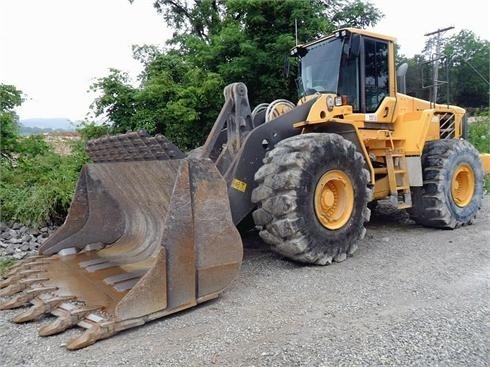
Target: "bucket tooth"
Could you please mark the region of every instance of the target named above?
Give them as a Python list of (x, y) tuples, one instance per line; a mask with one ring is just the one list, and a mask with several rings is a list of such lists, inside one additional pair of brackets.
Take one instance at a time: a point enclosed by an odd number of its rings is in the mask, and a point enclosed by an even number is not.
[(22, 323), (34, 320), (41, 316), (41, 315), (50, 313), (54, 309), (60, 305), (61, 303), (71, 301), (75, 299), (75, 297), (69, 296), (63, 297), (54, 297), (46, 299), (43, 299), (39, 297), (34, 298), (31, 302), (33, 305), (30, 309), (15, 316), (12, 321), (16, 323)]
[(17, 262), (12, 266), (11, 270), (13, 270), (23, 265), (31, 263), (43, 258), (43, 256), (41, 255), (33, 255), (26, 258)]
[(0, 281), (0, 289), (2, 289), (8, 287), (12, 282), (12, 280), (10, 279), (7, 279)]
[(17, 308), (24, 305), (30, 301), (24, 299), (25, 294), (23, 294), (14, 298), (2, 303), (0, 303), (0, 310), (5, 310)]
[(37, 288), (30, 290), (25, 291), (17, 296), (1, 304), (0, 305), (0, 310), (14, 309), (27, 304), (28, 303), (40, 294), (52, 292), (57, 290), (57, 287), (43, 287), (41, 288)]
[(93, 344), (97, 341), (103, 339), (107, 338), (111, 336), (116, 333), (114, 322), (94, 322), (90, 320), (84, 320), (84, 324), (89, 323), (90, 325), (80, 336), (72, 339), (66, 344), (66, 348), (70, 350), (74, 350), (83, 348)]
[(29, 277), (33, 275), (40, 274), (45, 272), (44, 269), (31, 269), (27, 270), (24, 270), (19, 272), (19, 279), (21, 279)]
[(0, 297), (8, 297), (21, 292), (26, 288), (27, 288), (27, 285), (24, 285), (19, 282), (15, 282), (0, 290)]
[(40, 278), (33, 278), (21, 279), (14, 283), (14, 282), (7, 287), (0, 290), (0, 297), (7, 297), (23, 291), (28, 288), (31, 284), (39, 283), (48, 280), (48, 278), (42, 277), (44, 278), (38, 277)]
[(48, 324), (42, 326), (38, 331), (40, 336), (48, 336), (60, 333), (64, 331), (73, 326), (77, 325), (86, 315), (99, 309), (100, 307), (97, 306), (93, 307), (77, 307), (70, 310), (63, 308), (63, 304), (51, 312), (55, 315), (58, 316), (55, 321)]
[(34, 255), (20, 261), (13, 265), (5, 275), (7, 278), (11, 276), (20, 271), (31, 269), (33, 267), (38, 265), (42, 265), (46, 264), (48, 260), (45, 256), (39, 255)]
[(4, 280), (0, 282), (0, 289), (2, 289), (8, 287), (12, 285), (20, 282), (21, 280), (33, 275), (39, 274), (45, 271), (41, 270), (37, 269), (38, 270), (24, 270), (13, 274)]
[[(27, 275), (37, 272), (42, 271), (44, 266), (48, 263), (46, 262), (39, 262), (41, 263), (35, 262), (37, 263), (30, 263), (24, 264), (14, 269), (11, 269), (4, 277), (8, 279), (14, 277), (20, 278), (26, 275), (24, 274), (28, 274)], [(0, 284), (0, 289), (1, 287), (1, 282)]]
[(21, 271), (23, 270), (27, 270), (29, 268), (27, 262), (26, 264), (22, 263), (24, 264), (17, 264), (11, 267), (9, 271), (5, 274), (5, 278), (9, 278), (16, 275)]
[(33, 278), (29, 278), (21, 279), (19, 282), (19, 284), (21, 284), (26, 287), (36, 283), (41, 283), (49, 280), (45, 277), (35, 277)]

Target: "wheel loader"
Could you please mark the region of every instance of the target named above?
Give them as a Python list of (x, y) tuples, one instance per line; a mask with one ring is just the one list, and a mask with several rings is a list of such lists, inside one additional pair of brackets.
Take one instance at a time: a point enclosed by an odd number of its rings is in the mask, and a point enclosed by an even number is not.
[(1, 310), (31, 305), (13, 318), (17, 324), (52, 315), (39, 330), (39, 335), (48, 336), (76, 326), (85, 330), (66, 344), (67, 349), (83, 348), (118, 332), (188, 308), (217, 297), (239, 273), (242, 257), (242, 244), (238, 226), (252, 219), (262, 239), (276, 252), (294, 261), (320, 265), (343, 261), (354, 253), (366, 232), (364, 225), (370, 218), (369, 203), (388, 199), (396, 208), (407, 209), (414, 220), (424, 226), (451, 229), (472, 223), (481, 204), (484, 173), (490, 171), (490, 155), (479, 154), (465, 139), (468, 129), (464, 109), (407, 96), (403, 89), (404, 66), (395, 68), (394, 38), (358, 29), (346, 28), (312, 42), (293, 47), (290, 56), (298, 58), (300, 99), (297, 103), (279, 100), (250, 109), (246, 86), (242, 83), (229, 84), (224, 91), (225, 103), (204, 145), (186, 154), (162, 135), (150, 136), (143, 131), (104, 137), (88, 142), (86, 149), (93, 162), (83, 167), (65, 223), (40, 247), (39, 255), (18, 262), (0, 284)]

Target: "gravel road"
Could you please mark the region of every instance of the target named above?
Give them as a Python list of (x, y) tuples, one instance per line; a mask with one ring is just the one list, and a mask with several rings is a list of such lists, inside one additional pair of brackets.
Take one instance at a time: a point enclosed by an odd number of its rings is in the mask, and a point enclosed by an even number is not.
[(73, 330), (47, 338), (38, 337), (36, 330), (45, 320), (19, 326), (7, 321), (19, 311), (0, 311), (0, 365), (9, 366), (328, 366), (489, 366), (490, 347), (489, 280), (490, 196), (486, 194), (480, 215), (474, 225), (451, 231), (427, 229), (409, 222), (403, 212), (377, 213), (368, 226), (368, 234), (355, 256), (342, 263), (326, 267), (302, 266), (290, 262), (272, 253), (253, 235), (247, 236), (244, 260), (240, 275), (220, 298), (183, 312), (122, 333), (82, 350), (69, 352), (61, 345), (69, 338), (77, 334), (80, 330)]

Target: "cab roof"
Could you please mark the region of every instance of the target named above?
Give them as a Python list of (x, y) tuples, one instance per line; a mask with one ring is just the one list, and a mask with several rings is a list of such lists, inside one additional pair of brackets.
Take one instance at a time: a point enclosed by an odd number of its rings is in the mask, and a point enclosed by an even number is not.
[(335, 31), (328, 35), (319, 38), (313, 41), (304, 44), (300, 44), (299, 46), (306, 47), (319, 43), (329, 38), (336, 37), (343, 32), (347, 32), (353, 34), (359, 34), (365, 36), (371, 37), (384, 40), (391, 42), (396, 43), (396, 38), (394, 37), (361, 29), (353, 28), (342, 28)]

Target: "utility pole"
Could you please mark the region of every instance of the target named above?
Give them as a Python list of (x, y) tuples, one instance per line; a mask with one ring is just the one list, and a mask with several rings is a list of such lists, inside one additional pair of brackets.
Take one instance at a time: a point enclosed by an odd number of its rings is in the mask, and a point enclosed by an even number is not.
[(438, 76), (439, 62), (441, 55), (441, 43), (442, 45), (441, 33), (445, 32), (454, 28), (455, 27), (451, 26), (443, 29), (439, 29), (435, 31), (426, 34), (423, 36), (429, 36), (436, 35), (436, 48), (434, 60), (433, 73), (432, 81), (433, 85), (432, 84), (433, 90), (433, 99), (434, 103), (437, 103), (438, 91), (438, 83), (439, 85)]

